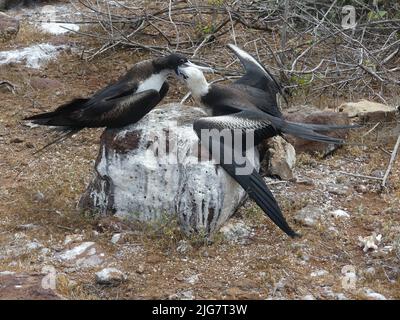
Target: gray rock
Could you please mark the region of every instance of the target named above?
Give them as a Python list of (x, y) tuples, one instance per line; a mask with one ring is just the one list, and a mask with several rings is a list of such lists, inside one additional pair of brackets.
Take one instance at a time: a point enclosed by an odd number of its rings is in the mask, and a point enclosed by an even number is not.
[[(107, 130), (102, 134), (100, 150), (95, 166), (95, 174), (80, 202), (80, 208), (97, 212), (102, 215), (113, 214), (120, 217), (142, 221), (153, 221), (169, 215), (178, 217), (182, 231), (187, 234), (197, 232), (210, 236), (224, 224), (232, 215), (245, 198), (245, 191), (220, 167), (213, 161), (198, 159), (199, 147), (198, 138), (192, 128), (193, 120), (205, 116), (204, 111), (198, 108), (184, 106), (177, 104), (168, 104), (156, 108), (136, 124), (117, 130)], [(255, 166), (259, 168), (258, 157), (255, 157)], [(202, 153), (209, 154), (202, 149)]]
[(184, 281), (189, 284), (193, 285), (199, 281), (199, 275), (197, 274), (190, 276), (185, 279)]
[[(346, 125), (350, 124), (350, 120), (348, 119), (347, 114), (335, 112), (328, 110), (321, 110), (312, 106), (295, 106), (285, 110), (284, 117), (290, 121), (304, 123), (322, 124), (341, 125)], [(310, 141), (287, 135), (286, 138), (294, 147), (297, 154), (304, 153), (312, 153), (319, 152), (325, 155), (329, 154), (338, 148), (338, 145), (328, 144)], [(329, 132), (325, 132), (323, 133), (333, 137), (345, 139), (346, 138), (348, 130), (336, 130)]]
[(59, 81), (54, 79), (35, 77), (34, 77), (30, 79), (30, 84), (34, 90), (54, 90), (62, 87), (62, 83)]
[(66, 245), (71, 244), (69, 243), (74, 243), (83, 241), (83, 235), (79, 234), (70, 234), (72, 235), (67, 235), (65, 239), (63, 244)]
[(328, 192), (332, 194), (334, 194), (340, 196), (344, 196), (348, 195), (350, 191), (349, 188), (349, 187), (342, 185), (329, 185), (327, 188)]
[(18, 34), (20, 26), (20, 24), (18, 20), (4, 13), (0, 12), (0, 40), (8, 40), (13, 38)]
[(190, 245), (189, 241), (185, 240), (180, 240), (176, 249), (177, 251), (178, 252), (182, 254), (186, 254), (192, 250), (192, 246)]
[(192, 290), (188, 290), (186, 291), (182, 291), (175, 294), (169, 296), (169, 299), (172, 300), (194, 300), (195, 298), (195, 297)]
[(121, 239), (121, 233), (117, 233), (113, 235), (111, 239), (111, 241), (113, 244), (117, 244)]
[(331, 210), (330, 215), (336, 218), (349, 218), (350, 216), (351, 215), (347, 212), (343, 210), (339, 209), (333, 211), (332, 212)]
[(104, 253), (99, 253), (94, 242), (83, 242), (83, 243), (76, 245), (57, 254), (56, 257), (59, 260), (76, 266), (79, 268), (88, 268), (95, 267), (101, 265), (104, 261)]
[(397, 111), (396, 107), (374, 102), (372, 101), (362, 100), (358, 102), (348, 102), (343, 104), (339, 107), (339, 111), (347, 113), (349, 117), (358, 117), (364, 122), (391, 121), (395, 119)]
[(324, 210), (320, 208), (310, 205), (308, 205), (296, 213), (294, 217), (295, 221), (296, 221), (306, 226), (315, 226), (318, 222), (318, 221), (324, 214)]
[(267, 150), (266, 157), (263, 161), (261, 165), (264, 171), (266, 167), (266, 171), (267, 175), (277, 177), (284, 180), (289, 180), (293, 179), (293, 169), (295, 165), (296, 159), (296, 152), (293, 146), (281, 137), (277, 136), (272, 138), (265, 141), (265, 146)]
[(228, 241), (235, 243), (241, 243), (245, 242), (251, 237), (252, 233), (252, 229), (248, 226), (242, 222), (229, 222), (220, 229), (220, 231)]
[(95, 274), (97, 284), (110, 285), (117, 285), (126, 280), (127, 276), (121, 271), (115, 268), (105, 268)]
[(374, 300), (387, 300), (387, 298), (383, 295), (374, 291), (373, 290), (368, 288), (364, 288), (363, 292), (366, 298), (368, 298)]

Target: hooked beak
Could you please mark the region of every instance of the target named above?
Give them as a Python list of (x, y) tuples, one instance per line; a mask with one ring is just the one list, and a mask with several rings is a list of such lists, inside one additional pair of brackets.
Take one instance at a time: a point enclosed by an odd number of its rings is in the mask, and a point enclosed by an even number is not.
[(188, 61), (181, 66), (183, 67), (194, 67), (202, 71), (206, 72), (210, 72), (214, 73), (214, 71), (211, 67), (207, 67), (201, 66), (195, 64), (190, 61)]
[(189, 61), (187, 61), (187, 62), (178, 67), (175, 71), (177, 75), (177, 76), (181, 77), (186, 80), (189, 77), (185, 74), (184, 69), (188, 67), (193, 67), (205, 72), (210, 72), (214, 73), (214, 70), (210, 67), (206, 67), (197, 65)]

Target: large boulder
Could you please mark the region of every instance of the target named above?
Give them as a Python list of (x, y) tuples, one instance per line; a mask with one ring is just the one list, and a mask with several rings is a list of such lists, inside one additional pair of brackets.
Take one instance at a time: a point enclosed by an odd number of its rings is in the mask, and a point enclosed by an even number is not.
[(4, 13), (0, 12), (0, 41), (2, 41), (9, 40), (13, 38), (18, 34), (20, 26), (20, 24), (18, 20)]
[[(207, 152), (199, 146), (199, 140), (192, 128), (193, 120), (206, 115), (202, 109), (174, 104), (168, 104), (156, 108), (136, 124), (121, 129), (105, 130), (101, 138), (101, 146), (95, 166), (95, 174), (79, 204), (80, 208), (104, 215), (116, 215), (120, 217), (142, 221), (150, 221), (159, 219), (165, 215), (177, 216), (184, 233), (198, 232), (210, 236), (223, 225), (228, 218), (232, 216), (247, 194), (224, 170), (213, 161), (204, 156)], [(256, 156), (255, 166), (259, 168), (258, 160)], [(199, 161), (199, 154), (203, 155)]]
[[(349, 125), (350, 121), (346, 113), (341, 113), (325, 110), (321, 110), (312, 106), (295, 106), (284, 111), (284, 118), (289, 121), (303, 123), (319, 124), (342, 125)], [(315, 142), (288, 135), (285, 137), (294, 147), (297, 153), (313, 153), (318, 152), (323, 154), (321, 155), (327, 155), (339, 147), (338, 145)], [(345, 139), (349, 130), (336, 130), (329, 132), (324, 132), (322, 133), (336, 138)]]

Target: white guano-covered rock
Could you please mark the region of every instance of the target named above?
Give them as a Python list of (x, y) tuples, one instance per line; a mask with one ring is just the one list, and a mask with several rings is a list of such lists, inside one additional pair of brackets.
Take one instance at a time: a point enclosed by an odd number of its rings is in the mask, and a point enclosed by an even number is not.
[[(199, 140), (192, 128), (193, 122), (198, 118), (207, 116), (202, 109), (174, 104), (168, 104), (157, 107), (136, 124), (121, 129), (107, 130), (102, 134), (100, 150), (95, 166), (95, 174), (80, 202), (80, 207), (103, 215), (114, 214), (120, 217), (143, 221), (153, 221), (166, 216), (177, 216), (182, 230), (187, 234), (194, 232), (200, 232), (210, 236), (223, 225), (245, 198), (245, 191), (213, 160), (209, 160), (206, 151), (199, 146)], [(257, 155), (253, 160), (259, 169), (259, 160)], [(199, 154), (203, 155), (199, 161)]]

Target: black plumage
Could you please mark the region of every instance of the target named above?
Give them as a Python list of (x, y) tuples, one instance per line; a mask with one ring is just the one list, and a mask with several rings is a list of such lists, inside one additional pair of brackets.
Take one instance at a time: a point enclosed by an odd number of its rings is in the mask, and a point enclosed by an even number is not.
[(209, 139), (202, 139), (202, 130), (209, 131), (215, 129), (220, 132), (224, 130), (231, 130), (233, 137), (238, 130), (244, 136), (251, 130), (254, 134), (253, 148), (263, 140), (280, 134), (291, 134), (309, 140), (326, 143), (343, 144), (343, 140), (327, 136), (315, 131), (327, 131), (337, 129), (347, 128), (350, 126), (315, 125), (290, 122), (285, 120), (277, 104), (276, 95), (285, 93), (276, 79), (252, 56), (233, 45), (228, 46), (238, 57), (245, 69), (245, 74), (238, 81), (226, 85), (218, 84), (209, 85), (200, 70), (193, 68), (179, 67), (179, 72), (197, 102), (211, 112), (211, 117), (201, 118), (195, 121), (193, 126), (202, 143), (211, 151), (216, 150), (210, 144), (216, 144), (220, 153), (219, 158), (224, 159), (230, 153), (232, 162), (221, 161), (220, 165), (246, 190), (249, 195), (262, 209), (278, 227), (291, 237), (298, 235), (290, 227), (286, 221), (278, 204), (262, 178), (254, 167), (251, 167), (247, 174), (239, 174), (237, 169), (241, 166), (235, 159), (235, 155), (243, 156), (249, 144), (237, 144), (233, 140), (229, 143), (219, 136)]
[(168, 56), (140, 62), (136, 64), (122, 77), (116, 82), (98, 91), (89, 98), (83, 98), (75, 99), (70, 102), (59, 107), (53, 111), (31, 116), (24, 119), (39, 125), (60, 127), (66, 133), (65, 137), (69, 136), (69, 133), (75, 133), (85, 128), (107, 127), (110, 128), (122, 127), (139, 121), (159, 103), (167, 93), (169, 88), (167, 81), (167, 77), (171, 74), (177, 73), (177, 68), (189, 61), (184, 56), (176, 54), (172, 54)]

